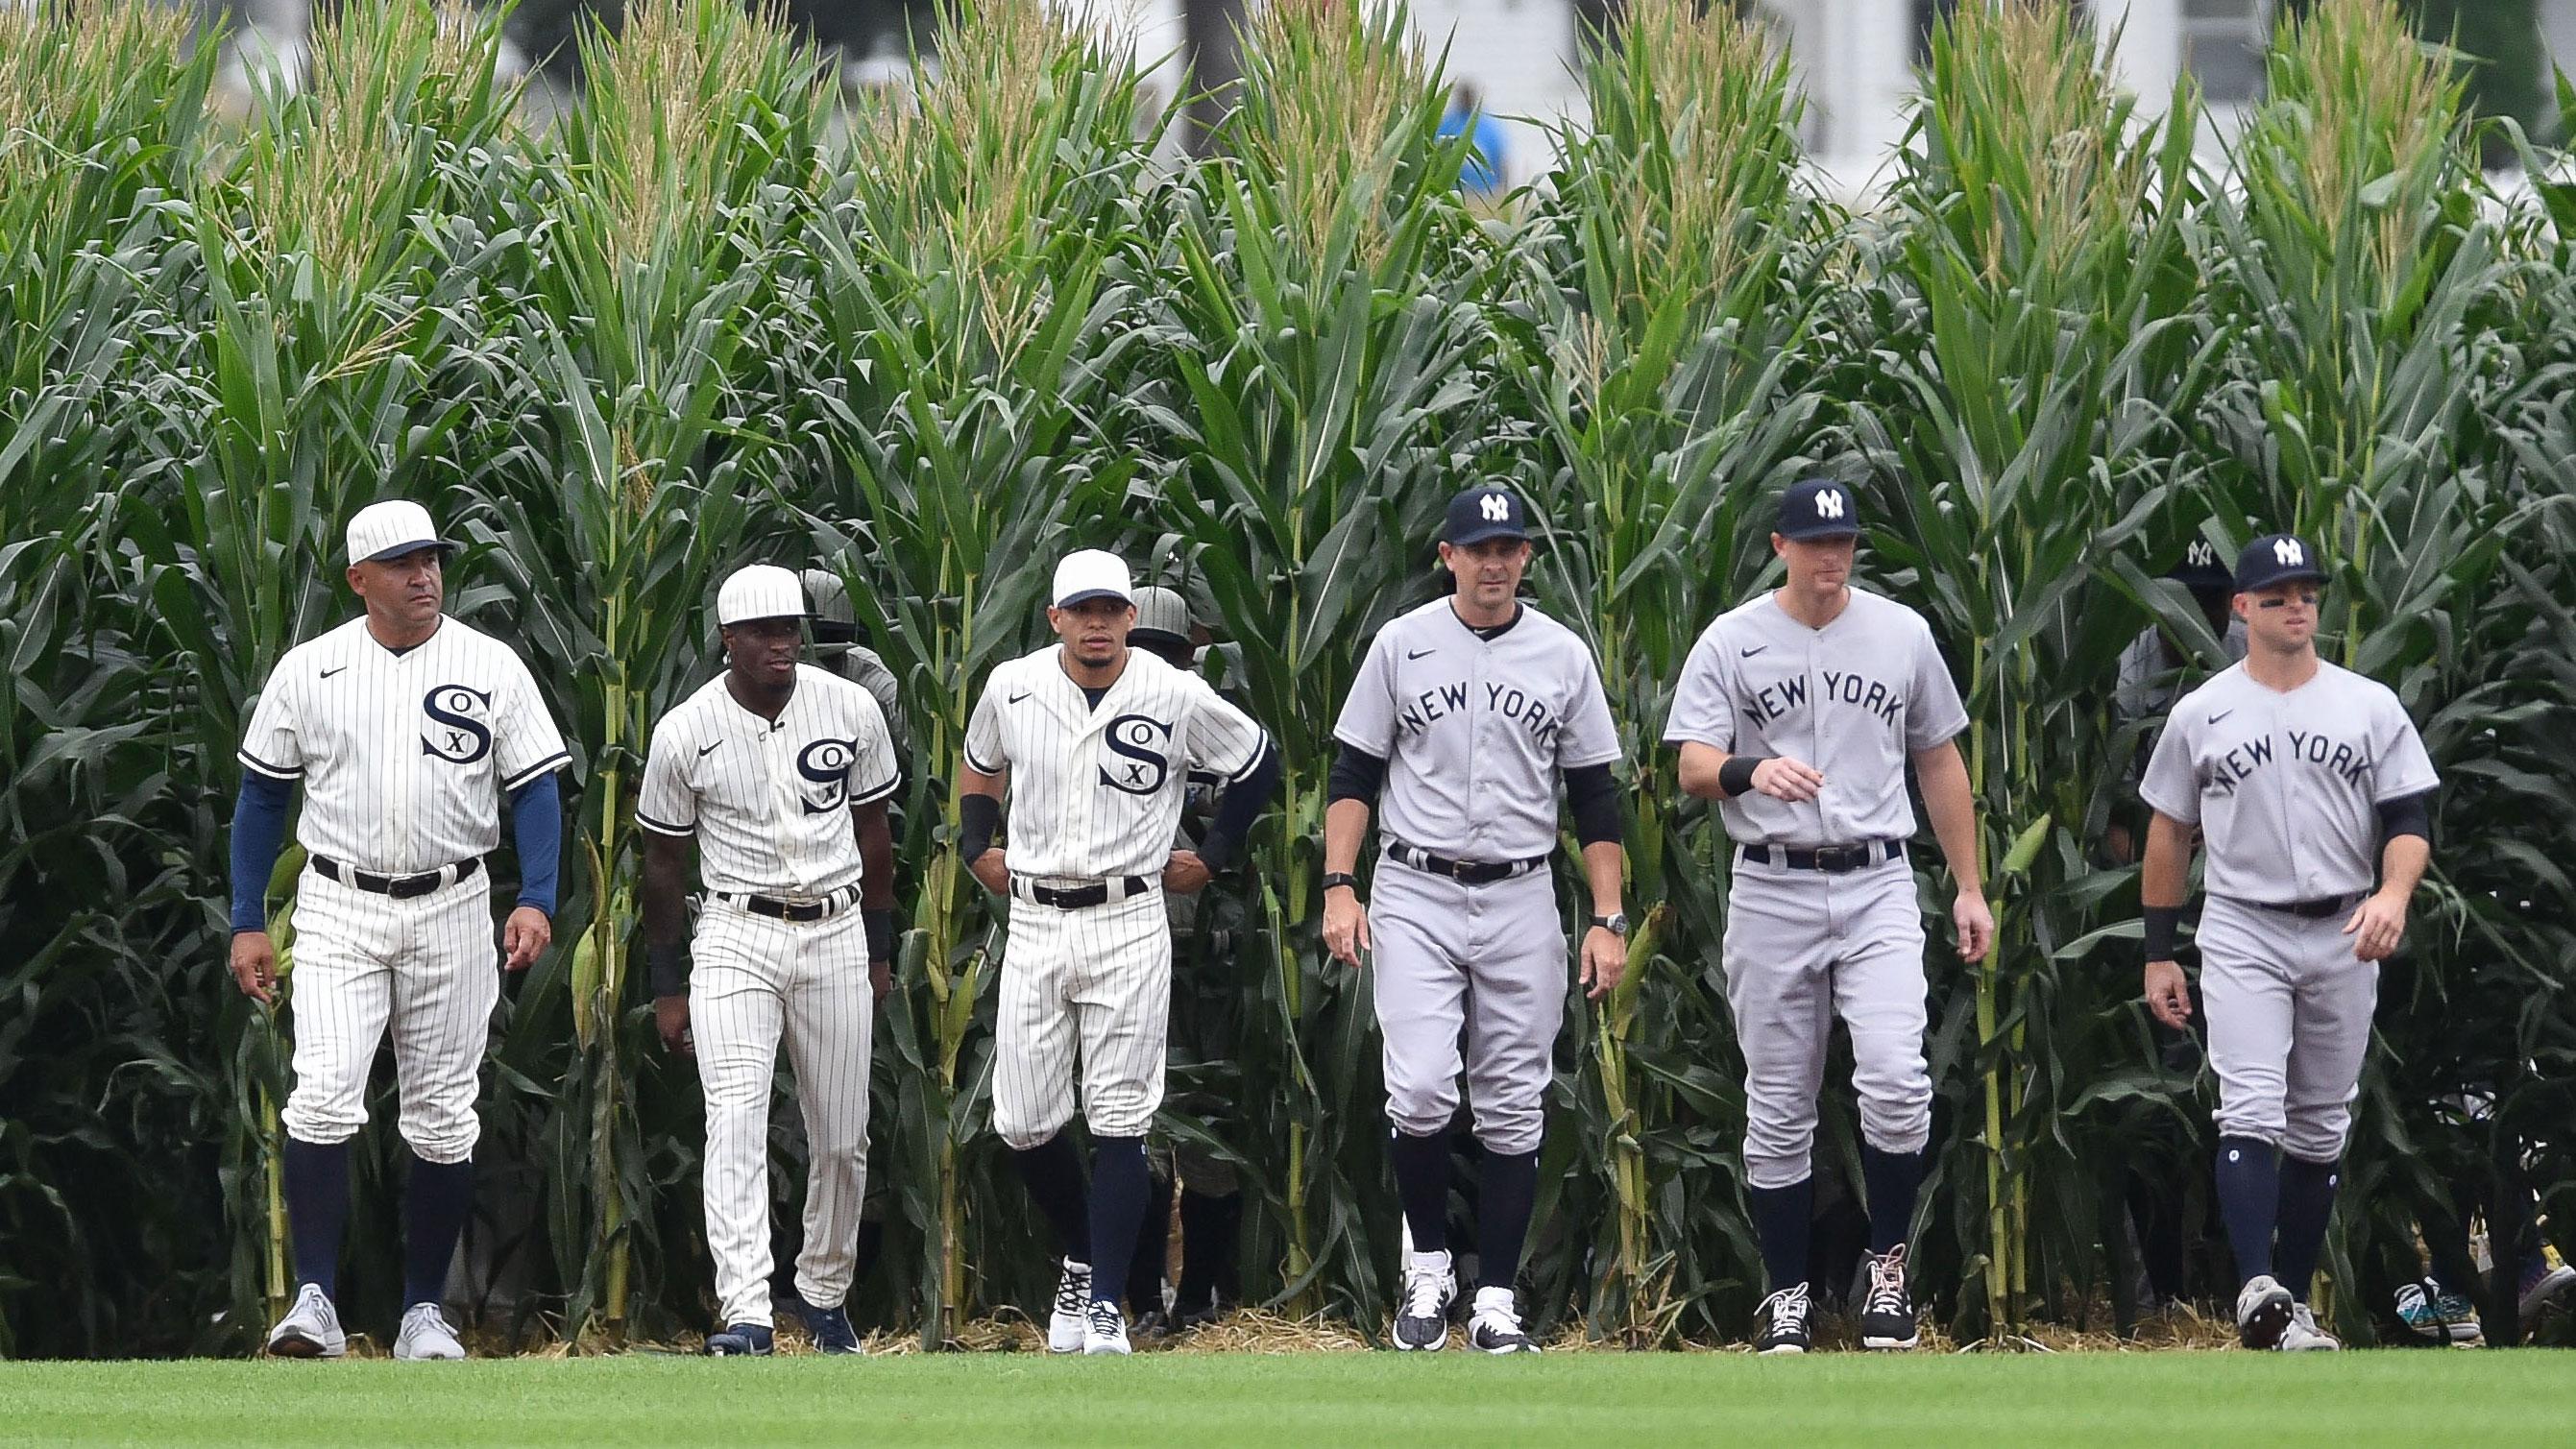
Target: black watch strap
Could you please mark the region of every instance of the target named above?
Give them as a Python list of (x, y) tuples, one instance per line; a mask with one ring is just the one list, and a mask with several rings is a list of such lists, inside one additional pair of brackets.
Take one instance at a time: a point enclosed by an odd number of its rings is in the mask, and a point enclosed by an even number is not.
[(1338, 887), (1350, 887), (1356, 896), (1358, 882), (1356, 876), (1347, 872), (1330, 872), (1324, 875), (1322, 885), (1323, 891), (1327, 893)]

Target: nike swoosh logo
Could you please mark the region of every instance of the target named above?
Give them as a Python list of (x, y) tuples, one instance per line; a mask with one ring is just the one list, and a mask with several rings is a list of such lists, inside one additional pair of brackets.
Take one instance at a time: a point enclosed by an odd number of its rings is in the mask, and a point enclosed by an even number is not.
[(1033, 692), (1023, 692), (1012, 695), (1007, 702), (1014, 705), (1030, 698)]
[(2209, 723), (2214, 726), (2236, 712), (2232, 709), (2215, 713), (2210, 716)]
[(344, 666), (320, 671), (319, 678), (326, 680), (341, 672), (345, 672), (348, 666)]
[(1767, 650), (1768, 645), (1742, 649), (1739, 657), (1751, 657)]
[(1407, 660), (1415, 660), (1437, 653), (1436, 648), (1416, 651), (1407, 651)]
[(698, 750), (698, 755), (701, 759), (723, 745), (724, 740), (720, 740)]

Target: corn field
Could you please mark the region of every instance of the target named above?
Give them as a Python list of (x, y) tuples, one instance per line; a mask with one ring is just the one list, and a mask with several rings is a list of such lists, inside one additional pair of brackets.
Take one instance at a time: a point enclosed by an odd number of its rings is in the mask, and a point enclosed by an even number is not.
[[(2397, 688), (2442, 769), (2434, 863), (2405, 954), (2390, 964), (2327, 1264), (2336, 1321), (2362, 1335), (2413, 1266), (2418, 1222), (2488, 1200), (2502, 1244), (2535, 1192), (2565, 1246), (2576, 1198), (2576, 192), (2511, 127), (2464, 120), (2461, 75), (2380, 0), (2321, 0), (2279, 35), (2263, 100), (2219, 164), (2195, 160), (2196, 95), (2123, 96), (2064, 5), (1964, 5), (1936, 31), (1910, 145), (1867, 210), (1829, 202), (1802, 171), (1800, 100), (1781, 50), (1729, 6), (1637, 0), (1584, 62), (1591, 119), (1539, 185), (1498, 212), (1461, 202), (1436, 68), (1395, 13), (1277, 0), (1251, 21), (1242, 87), (1206, 158), (1171, 164), (1135, 66), (1036, 6), (993, 1), (954, 20), (921, 97), (842, 97), (817, 53), (727, 0), (631, 0), (620, 38), (588, 37), (580, 102), (540, 122), (493, 82), (490, 22), (401, 0), (324, 23), (303, 84), (232, 120), (208, 111), (211, 50), (151, 5), (37, 5), (0, 18), (0, 1355), (245, 1352), (288, 1286), (275, 1175), (292, 1009), (248, 1003), (226, 977), (225, 846), (242, 721), (278, 654), (356, 608), (337, 580), (342, 523), (376, 497), (418, 498), (469, 548), (450, 568), (451, 611), (520, 645), (575, 753), (557, 947), (507, 990), (494, 1024), (465, 1306), (503, 1342), (605, 1347), (703, 1330), (712, 1307), (697, 1182), (698, 1082), (654, 1042), (637, 941), (634, 794), (652, 721), (715, 670), (714, 581), (753, 560), (837, 571), (903, 690), (907, 783), (896, 804), (904, 947), (876, 1044), (871, 1226), (853, 1317), (939, 1343), (1051, 1282), (1042, 1229), (990, 1131), (993, 915), (948, 848), (965, 711), (987, 668), (1041, 639), (1040, 584), (1064, 549), (1101, 545), (1187, 593), (1216, 638), (1208, 667), (1279, 739), (1283, 793), (1180, 947), (1179, 993), (1225, 1036), (1177, 1054), (1163, 1130), (1239, 1167), (1246, 1301), (1382, 1327), (1398, 1240), (1368, 995), (1321, 952), (1318, 883), (1331, 721), (1372, 630), (1436, 591), (1428, 544), (1447, 496), (1472, 479), (1505, 479), (1543, 521), (1535, 600), (1594, 644), (1627, 745), (1632, 967), (1616, 993), (1568, 1013), (1524, 1299), (1538, 1327), (1636, 1346), (1742, 1337), (1760, 1289), (1739, 1174), (1743, 1095), (1717, 964), (1728, 856), (1657, 738), (1684, 654), (1707, 620), (1773, 580), (1768, 498), (1797, 476), (1833, 474), (1867, 499), (1864, 580), (1928, 614), (1963, 689), (1999, 946), (1977, 969), (1932, 945), (1935, 1162), (1916, 1235), (1920, 1290), (1960, 1340), (2130, 1317), (2139, 1185), (2199, 1210), (2215, 1086), (2161, 1043), (2137, 1000), (2137, 878), (2104, 841), (2137, 815), (2122, 778), (2141, 731), (2110, 707), (2121, 647), (2161, 626), (2203, 667), (2224, 657), (2187, 593), (2159, 577), (2188, 544), (2297, 528), (2332, 555), (2325, 651)], [(380, 1332), (400, 1309), (389, 1072), (360, 1143), (342, 1313)], [(1855, 1218), (1858, 1135), (1848, 1093), (1829, 1088), (1817, 1159), (1828, 1231)], [(781, 1122), (773, 1175), (784, 1222), (801, 1196), (800, 1139)], [(2481, 145), (2519, 150), (2535, 182), (2506, 196), (2476, 166)], [(2202, 1293), (2226, 1263), (2200, 1236)]]

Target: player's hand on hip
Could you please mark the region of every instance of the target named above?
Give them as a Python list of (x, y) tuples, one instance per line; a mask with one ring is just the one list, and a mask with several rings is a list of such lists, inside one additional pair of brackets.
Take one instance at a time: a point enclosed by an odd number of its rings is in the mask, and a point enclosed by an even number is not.
[(2147, 962), (2144, 971), (2144, 997), (2151, 1013), (2162, 1024), (2178, 1030), (2186, 1027), (2192, 1014), (2188, 982), (2178, 963), (2167, 960)]
[(1371, 949), (1370, 933), (1366, 913), (1353, 889), (1336, 888), (1327, 891), (1324, 898), (1323, 938), (1330, 954), (1346, 965), (1358, 970), (1364, 966), (1363, 954)]
[(684, 995), (667, 995), (654, 998), (654, 1012), (657, 1031), (666, 1050), (685, 1057), (695, 1058), (693, 1034), (690, 1028), (689, 999)]
[(1004, 849), (999, 847), (986, 849), (968, 868), (975, 879), (989, 891), (997, 895), (1007, 894), (1009, 887), (1009, 873)]
[(1198, 854), (1187, 849), (1176, 849), (1172, 853), (1162, 873), (1162, 885), (1168, 893), (1186, 895), (1195, 894), (1212, 882), (1212, 873)]
[(502, 938), (505, 955), (505, 969), (512, 972), (523, 971), (532, 964), (551, 942), (551, 924), (546, 914), (535, 907), (522, 905), (514, 909), (505, 921)]
[(2358, 960), (2369, 962), (2381, 961), (2394, 954), (2402, 940), (2407, 912), (2407, 901), (2383, 891), (2367, 896), (2342, 929), (2343, 934), (2355, 937), (2354, 954)]
[(1595, 926), (1587, 930), (1581, 949), (1580, 981), (1589, 999), (1599, 1000), (1616, 988), (1624, 976), (1627, 960), (1627, 942), (1605, 927)]
[(1752, 786), (1757, 792), (1786, 802), (1799, 803), (1814, 799), (1825, 783), (1822, 773), (1795, 758), (1780, 756), (1763, 760), (1755, 769), (1752, 778)]
[(241, 992), (264, 1005), (272, 1002), (275, 977), (275, 950), (270, 936), (265, 931), (245, 931), (233, 934), (230, 944), (230, 970)]
[(1957, 935), (1961, 960), (1972, 964), (1981, 962), (1991, 949), (1996, 928), (1990, 905), (1979, 891), (1960, 890), (1953, 901), (1953, 922)]

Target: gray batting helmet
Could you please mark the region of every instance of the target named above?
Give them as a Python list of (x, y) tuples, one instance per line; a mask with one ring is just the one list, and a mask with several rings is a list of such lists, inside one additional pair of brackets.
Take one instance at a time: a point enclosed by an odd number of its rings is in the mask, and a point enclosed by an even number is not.
[(1136, 620), (1128, 635), (1129, 644), (1162, 652), (1176, 650), (1185, 652), (1195, 648), (1190, 613), (1186, 600), (1176, 590), (1160, 587), (1147, 587), (1135, 591)]

